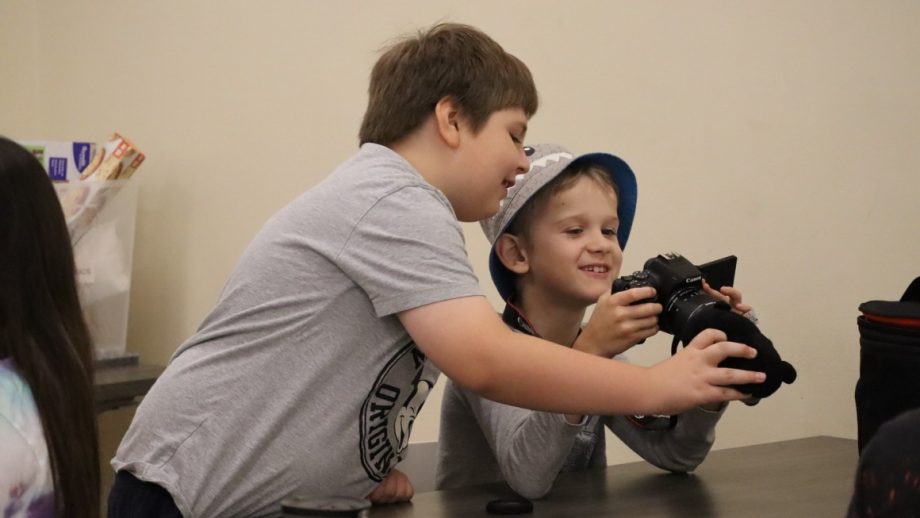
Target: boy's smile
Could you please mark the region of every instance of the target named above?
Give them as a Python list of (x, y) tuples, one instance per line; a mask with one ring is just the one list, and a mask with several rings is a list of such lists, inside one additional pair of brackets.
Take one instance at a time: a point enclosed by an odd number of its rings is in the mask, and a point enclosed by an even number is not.
[(606, 277), (609, 270), (609, 266), (602, 264), (598, 264), (594, 265), (591, 265), (580, 267), (581, 270)]
[(536, 215), (524, 241), (530, 269), (523, 277), (523, 290), (539, 292), (555, 301), (586, 305), (595, 302), (600, 295), (610, 290), (613, 281), (618, 274), (622, 260), (622, 252), (618, 244), (616, 232), (618, 226), (616, 194), (608, 187), (600, 185), (593, 179), (585, 177), (579, 179), (569, 188), (554, 195)]

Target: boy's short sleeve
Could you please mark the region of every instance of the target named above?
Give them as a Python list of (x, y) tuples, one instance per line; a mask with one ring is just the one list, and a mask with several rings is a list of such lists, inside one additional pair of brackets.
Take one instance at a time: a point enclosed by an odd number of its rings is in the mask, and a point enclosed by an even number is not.
[(383, 197), (368, 210), (356, 224), (337, 258), (337, 264), (368, 294), (378, 318), (431, 303), (460, 297), (482, 295), (482, 291), (468, 261), (462, 230), (447, 201), (440, 193), (421, 186), (406, 186)]

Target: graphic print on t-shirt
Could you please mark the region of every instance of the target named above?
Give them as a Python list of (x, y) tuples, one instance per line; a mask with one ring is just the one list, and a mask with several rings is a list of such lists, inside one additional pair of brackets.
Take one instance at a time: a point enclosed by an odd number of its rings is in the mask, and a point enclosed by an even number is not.
[(360, 420), (360, 450), (362, 464), (370, 479), (379, 482), (385, 478), (393, 466), (403, 459), (407, 447), (412, 426), (435, 380), (423, 379), (426, 356), (410, 341), (396, 353), (380, 372), (362, 406)]

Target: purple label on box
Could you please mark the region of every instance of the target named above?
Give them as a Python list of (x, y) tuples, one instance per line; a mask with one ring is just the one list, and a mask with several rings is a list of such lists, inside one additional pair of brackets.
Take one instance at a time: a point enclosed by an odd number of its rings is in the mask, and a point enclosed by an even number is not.
[(67, 159), (60, 157), (50, 157), (48, 167), (48, 175), (53, 180), (66, 180), (67, 164)]
[(88, 165), (92, 157), (90, 156), (91, 150), (91, 144), (82, 142), (73, 142), (73, 155), (77, 171), (82, 172)]

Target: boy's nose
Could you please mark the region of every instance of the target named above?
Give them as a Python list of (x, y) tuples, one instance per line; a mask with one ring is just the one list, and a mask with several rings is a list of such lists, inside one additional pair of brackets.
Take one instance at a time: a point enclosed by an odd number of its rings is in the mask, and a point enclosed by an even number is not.
[(588, 251), (595, 253), (609, 253), (612, 249), (613, 244), (611, 240), (601, 232), (592, 233), (592, 238), (588, 244)]
[(530, 168), (530, 163), (524, 151), (523, 147), (519, 149), (519, 153), (517, 167), (516, 169), (518, 173), (527, 173)]

